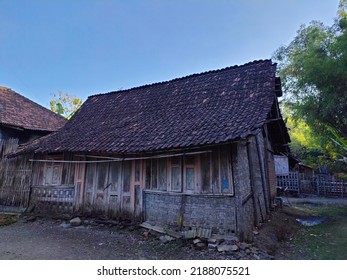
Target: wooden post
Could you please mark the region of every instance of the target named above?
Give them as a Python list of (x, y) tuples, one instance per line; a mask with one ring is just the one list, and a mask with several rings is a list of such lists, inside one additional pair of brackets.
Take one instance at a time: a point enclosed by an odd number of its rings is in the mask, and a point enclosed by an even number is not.
[(270, 201), (269, 188), (266, 183), (265, 159), (263, 158), (261, 154), (261, 150), (260, 143), (258, 139), (258, 136), (261, 137), (259, 132), (259, 134), (255, 136), (257, 152), (260, 165), (261, 175), (262, 182), (262, 186), (263, 194), (266, 206), (266, 210), (267, 216), (270, 212)]
[(249, 170), (250, 182), (252, 195), (254, 214), (254, 223), (257, 227), (259, 223), (258, 216), (258, 208), (260, 208), (259, 200), (258, 200), (257, 196), (257, 192), (255, 191), (254, 180), (254, 173), (252, 159), (251, 157), (250, 142), (247, 142), (246, 145), (247, 149), (247, 153)]

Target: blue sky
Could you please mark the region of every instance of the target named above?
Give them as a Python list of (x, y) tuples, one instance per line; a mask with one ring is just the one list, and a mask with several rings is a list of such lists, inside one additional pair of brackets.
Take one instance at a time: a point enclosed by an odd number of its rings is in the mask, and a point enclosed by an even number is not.
[(319, 20), (330, 26), (336, 14), (339, 0), (170, 0), (122, 0), (30, 0), (0, 0), (0, 85), (8, 87), (48, 108), (52, 94), (60, 91), (72, 94), (85, 100), (89, 95), (133, 87), (167, 80), (191, 74), (240, 64), (259, 59), (268, 59), (279, 46), (288, 44), (292, 40), (301, 24), (307, 24), (312, 20)]

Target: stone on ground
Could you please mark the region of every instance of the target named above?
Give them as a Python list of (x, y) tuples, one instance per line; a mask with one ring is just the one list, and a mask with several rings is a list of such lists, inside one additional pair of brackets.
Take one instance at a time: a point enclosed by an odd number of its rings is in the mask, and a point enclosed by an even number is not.
[(81, 219), (78, 217), (76, 217), (70, 220), (70, 225), (73, 226), (80, 226), (82, 223)]

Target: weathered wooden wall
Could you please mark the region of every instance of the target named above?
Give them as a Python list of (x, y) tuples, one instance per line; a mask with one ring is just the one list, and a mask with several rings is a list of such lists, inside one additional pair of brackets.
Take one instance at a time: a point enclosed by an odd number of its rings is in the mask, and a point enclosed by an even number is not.
[(71, 154), (62, 154), (60, 155), (49, 155), (51, 156), (36, 155), (34, 160), (47, 160), (47, 162), (34, 161), (32, 176), (32, 186), (30, 204), (34, 207), (37, 212), (48, 213), (70, 213), (76, 210), (77, 203), (76, 189), (74, 183), (75, 164), (68, 162), (73, 159)]
[(6, 158), (7, 155), (16, 151), (18, 146), (18, 139), (9, 139), (7, 140), (0, 140), (0, 205), (7, 206), (26, 208), (28, 206), (29, 202), (31, 179), (31, 162), (29, 161), (30, 155), (19, 156), (12, 158)]
[(41, 155), (36, 158), (38, 161), (34, 163), (33, 182), (32, 203), (38, 211), (53, 212), (82, 212), (86, 214), (99, 215), (105, 215), (112, 217), (133, 218), (135, 210), (139, 216), (142, 212), (142, 202), (141, 193), (136, 188), (144, 184), (135, 181), (137, 177), (132, 171), (136, 164), (136, 161), (114, 161), (96, 157), (75, 157), (69, 153), (62, 155)]
[(269, 210), (270, 193), (267, 175), (267, 162), (265, 142), (262, 133), (258, 135), (237, 143), (222, 145), (206, 150), (198, 150), (187, 154), (164, 155), (148, 158), (127, 159), (119, 161), (114, 160), (110, 157), (104, 157), (96, 155), (87, 155), (81, 156), (69, 154), (61, 155), (47, 155), (39, 158), (45, 162), (35, 162), (33, 180), (32, 202), (46, 211), (52, 210), (65, 211), (80, 211), (85, 213), (133, 219), (140, 221), (144, 220), (162, 226), (169, 226), (188, 228), (209, 228), (214, 232), (233, 234), (238, 234), (245, 239), (250, 239), (253, 227), (265, 220)]
[(130, 194), (131, 172), (131, 161), (123, 162), (105, 162), (99, 161), (101, 162), (86, 163), (86, 170), (83, 202), (81, 206), (84, 212), (107, 214), (112, 217), (121, 216), (125, 218), (131, 217)]
[(1, 139), (0, 140), (0, 159), (2, 160), (6, 158), (6, 156), (17, 151), (18, 145), (18, 139), (12, 139), (12, 138), (7, 140)]
[(218, 146), (205, 151), (204, 150), (196, 152), (198, 154), (189, 154), (171, 157), (147, 159), (145, 163), (146, 170), (145, 179), (145, 186), (147, 190), (173, 192), (195, 194), (225, 194), (232, 195), (234, 190), (231, 163), (231, 156), (230, 145)]

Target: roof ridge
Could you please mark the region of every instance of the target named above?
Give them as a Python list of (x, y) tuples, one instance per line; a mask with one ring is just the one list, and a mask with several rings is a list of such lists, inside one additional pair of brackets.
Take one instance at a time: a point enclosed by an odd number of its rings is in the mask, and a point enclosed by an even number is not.
[(221, 72), (227, 70), (245, 67), (250, 65), (268, 62), (272, 63), (271, 59), (260, 59), (258, 60), (254, 60), (250, 62), (244, 64), (238, 65), (229, 66), (222, 68), (213, 70), (209, 70), (198, 73), (195, 73), (180, 77), (169, 80), (159, 82), (155, 82), (150, 84), (146, 84), (129, 88), (127, 89), (122, 89), (114, 91), (103, 93), (94, 94), (89, 96), (88, 98), (97, 96), (127, 92), (138, 89), (141, 89), (153, 86), (159, 85), (176, 81), (183, 80), (189, 78), (195, 77), (208, 74), (211, 73), (216, 73)]

